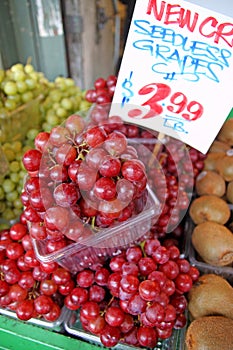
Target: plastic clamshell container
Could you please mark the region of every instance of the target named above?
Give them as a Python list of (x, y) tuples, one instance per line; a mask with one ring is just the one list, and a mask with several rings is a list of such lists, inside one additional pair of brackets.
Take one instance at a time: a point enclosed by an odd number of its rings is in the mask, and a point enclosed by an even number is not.
[(81, 242), (74, 242), (59, 250), (49, 254), (46, 253), (46, 240), (38, 240), (32, 239), (33, 244), (36, 257), (41, 262), (56, 262), (63, 267), (67, 269), (72, 273), (75, 273), (89, 267), (118, 253), (120, 249), (128, 246), (138, 240), (150, 230), (152, 223), (160, 214), (160, 204), (157, 198), (149, 187), (147, 187), (148, 193), (146, 203), (142, 211), (138, 214), (132, 217), (126, 221), (108, 228), (102, 229), (85, 239)]
[(46, 321), (45, 319), (41, 318), (32, 318), (27, 321), (22, 321), (18, 319), (16, 312), (10, 310), (6, 308), (0, 308), (0, 314), (17, 320), (21, 322), (24, 322), (48, 329), (59, 332), (64, 329), (63, 324), (65, 320), (70, 318), (71, 311), (64, 306), (63, 306), (61, 310), (61, 313), (58, 319), (53, 322)]
[(44, 96), (41, 95), (27, 103), (22, 105), (15, 110), (10, 113), (6, 114), (0, 114), (0, 143), (14, 141), (19, 140), (23, 141), (29, 129), (39, 126), (41, 118), (40, 108), (40, 104)]
[[(78, 312), (72, 311), (69, 318), (65, 319), (64, 326), (66, 332), (76, 337), (85, 341), (105, 348), (101, 342), (98, 336), (92, 334), (84, 330), (79, 319)], [(152, 350), (184, 350), (184, 342), (186, 327), (182, 329), (178, 330), (173, 330), (173, 333), (171, 337), (165, 340), (158, 340), (156, 347)], [(140, 347), (136, 347), (122, 343), (118, 343), (113, 349), (120, 350), (138, 350), (147, 349)]]
[(185, 250), (184, 254), (188, 257), (191, 264), (192, 265), (193, 265), (199, 270), (201, 274), (206, 274), (213, 273), (222, 276), (222, 277), (227, 279), (232, 285), (233, 281), (233, 267), (227, 266), (215, 266), (205, 263), (199, 256), (192, 244), (192, 233), (195, 226), (195, 225), (191, 219), (192, 218), (188, 218), (187, 221), (185, 237)]

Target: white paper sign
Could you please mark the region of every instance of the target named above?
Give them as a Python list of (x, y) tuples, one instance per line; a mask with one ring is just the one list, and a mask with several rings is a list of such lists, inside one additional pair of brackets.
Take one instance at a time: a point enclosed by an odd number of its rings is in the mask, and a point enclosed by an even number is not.
[(127, 122), (137, 124), (179, 139), (202, 152), (206, 153), (228, 115), (233, 105), (233, 19), (217, 12), (180, 0), (137, 0), (118, 77), (110, 115), (118, 114)]

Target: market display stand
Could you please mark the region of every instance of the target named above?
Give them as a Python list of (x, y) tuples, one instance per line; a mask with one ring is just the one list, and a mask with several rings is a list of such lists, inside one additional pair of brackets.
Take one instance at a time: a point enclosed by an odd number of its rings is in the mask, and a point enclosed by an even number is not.
[(4, 316), (0, 316), (0, 350), (47, 350), (51, 349), (58, 350), (77, 350), (78, 348), (81, 350), (93, 350), (98, 348), (97, 346), (87, 343), (77, 339), (72, 338), (68, 336), (45, 329), (13, 319)]

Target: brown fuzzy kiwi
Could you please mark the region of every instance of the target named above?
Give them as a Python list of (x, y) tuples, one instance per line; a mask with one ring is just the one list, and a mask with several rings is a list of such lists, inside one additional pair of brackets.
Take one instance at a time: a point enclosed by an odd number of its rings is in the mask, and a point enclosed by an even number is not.
[(224, 224), (229, 220), (231, 212), (229, 207), (225, 200), (214, 195), (203, 195), (193, 200), (190, 206), (189, 211), (190, 216), (195, 224), (199, 224), (204, 222), (207, 221), (213, 221), (222, 224)]
[(226, 194), (226, 198), (228, 202), (233, 203), (233, 181), (230, 181), (227, 185)]
[(231, 146), (233, 146), (233, 118), (226, 120), (219, 132), (216, 138), (217, 138), (217, 140), (224, 142), (230, 145)]
[(191, 322), (186, 332), (185, 338), (185, 342), (186, 350), (233, 350), (233, 331), (232, 333), (233, 325), (233, 320), (223, 316), (206, 316), (195, 320)]
[(233, 305), (232, 301), (233, 295), (233, 289), (230, 283), (223, 277), (214, 273), (208, 273), (199, 277), (197, 281), (194, 283), (187, 296), (188, 300), (188, 309), (192, 320), (193, 319), (197, 319), (204, 316), (219, 315), (233, 319)]
[(200, 173), (199, 174), (196, 178), (195, 184), (196, 192), (199, 196), (206, 195), (215, 195), (219, 197), (221, 197), (225, 194), (226, 190), (226, 183), (222, 176), (217, 173), (213, 171), (207, 170), (205, 170)]
[(232, 264), (233, 260), (233, 235), (231, 231), (225, 226), (221, 224), (215, 222), (207, 221), (196, 226), (193, 231), (191, 238), (192, 244), (195, 250), (205, 263), (215, 266), (227, 266)]
[(233, 150), (230, 151), (232, 152), (227, 153), (224, 157), (220, 158), (216, 161), (216, 171), (223, 177), (225, 181), (229, 181), (228, 182), (233, 180)]
[(230, 146), (226, 143), (215, 139), (209, 149), (208, 152), (209, 153), (225, 152), (229, 150)]
[(204, 170), (207, 170), (216, 171), (216, 164), (219, 159), (223, 158), (226, 154), (225, 152), (214, 152), (212, 153), (208, 153), (204, 161)]

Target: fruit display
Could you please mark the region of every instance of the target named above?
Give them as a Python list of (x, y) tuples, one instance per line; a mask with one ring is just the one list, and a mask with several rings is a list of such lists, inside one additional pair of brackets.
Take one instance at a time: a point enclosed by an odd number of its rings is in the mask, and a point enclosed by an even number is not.
[[(0, 216), (8, 222), (7, 228), (0, 230), (0, 308), (14, 312), (18, 320), (29, 321), (35, 318), (53, 322), (59, 319), (64, 309), (69, 311), (70, 319), (79, 320), (79, 325), (85, 334), (84, 340), (97, 339), (100, 345), (109, 348), (116, 347), (157, 349), (157, 345), (172, 339), (175, 331), (187, 328), (184, 344), (188, 350), (199, 349), (206, 344), (212, 350), (209, 334), (212, 330), (217, 334), (223, 349), (228, 349), (227, 341), (221, 335), (223, 328), (227, 330), (232, 321), (232, 233), (231, 212), (233, 201), (232, 150), (233, 142), (232, 121), (227, 119), (206, 156), (170, 137), (158, 138), (158, 133), (123, 121), (119, 115), (109, 116), (109, 110), (117, 80), (115, 75), (95, 80), (93, 89), (82, 91), (71, 78), (58, 77), (51, 83), (41, 74), (28, 66), (16, 65), (9, 72), (2, 74), (2, 110), (7, 107), (6, 99), (16, 101), (16, 110), (23, 105), (23, 99), (15, 96), (23, 92), (13, 90), (15, 86), (24, 86), (17, 81), (27, 82), (29, 76), (37, 82), (35, 86), (26, 84), (33, 95), (33, 99), (43, 94), (39, 104), (40, 118), (39, 126), (34, 125), (28, 129), (23, 140), (17, 139), (8, 140), (1, 135), (1, 148), (7, 161), (7, 173), (1, 174), (0, 195)], [(169, 344), (169, 350), (174, 350), (173, 345)]]

